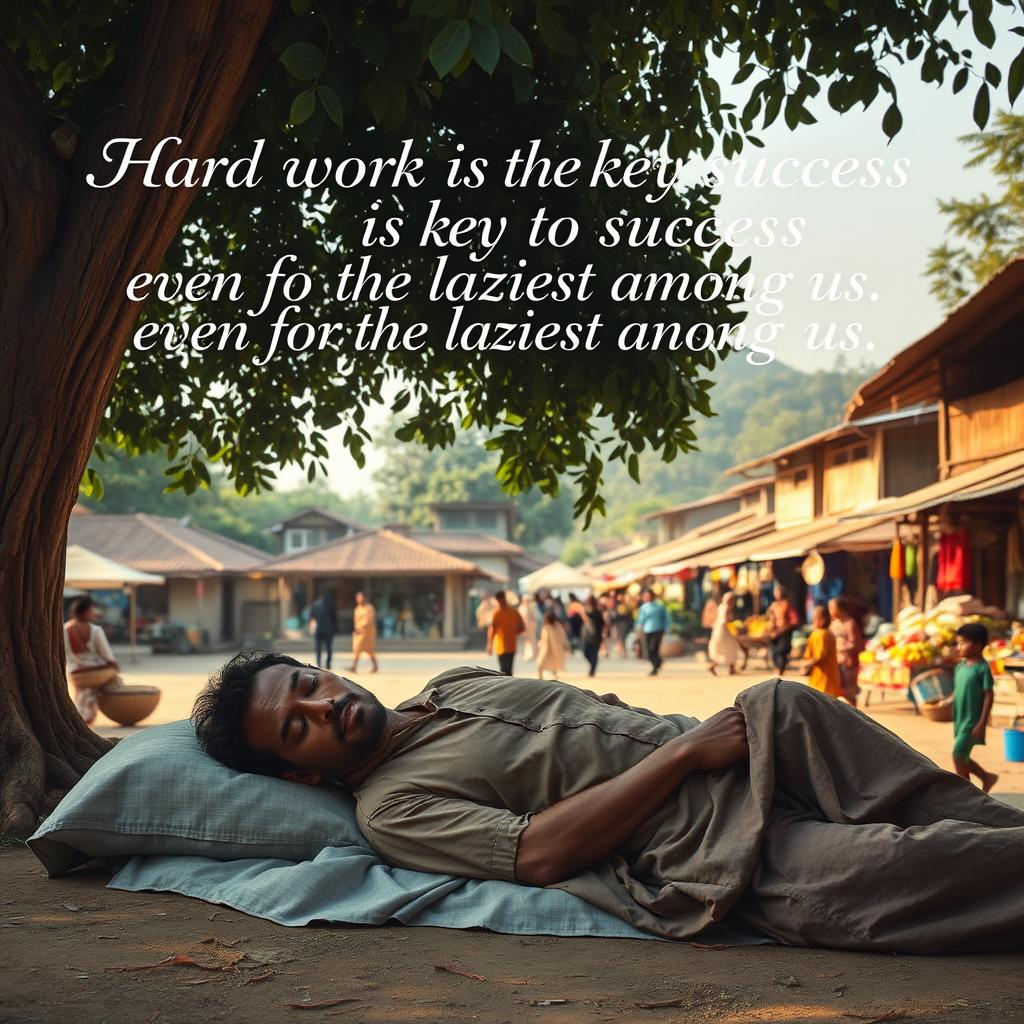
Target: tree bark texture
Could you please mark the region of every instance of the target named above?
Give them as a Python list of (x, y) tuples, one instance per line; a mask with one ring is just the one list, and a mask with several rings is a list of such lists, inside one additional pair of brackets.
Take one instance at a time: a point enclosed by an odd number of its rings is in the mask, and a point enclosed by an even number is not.
[(90, 170), (106, 182), (112, 171), (100, 158), (104, 143), (114, 137), (141, 137), (140, 156), (168, 135), (184, 140), (174, 155), (212, 157), (256, 84), (260, 46), (271, 19), (275, 0), (153, 0), (121, 100), (81, 144), (71, 162), (58, 158), (48, 139), (57, 122), (48, 116), (5, 45), (0, 41), (0, 631), (0, 831), (24, 837), (110, 745), (85, 726), (68, 697), (60, 623), (67, 526), (125, 347), (139, 315), (139, 304), (128, 301), (124, 290), (132, 274), (156, 271), (195, 196), (194, 189), (144, 187), (138, 168), (116, 187), (99, 191), (85, 184)]

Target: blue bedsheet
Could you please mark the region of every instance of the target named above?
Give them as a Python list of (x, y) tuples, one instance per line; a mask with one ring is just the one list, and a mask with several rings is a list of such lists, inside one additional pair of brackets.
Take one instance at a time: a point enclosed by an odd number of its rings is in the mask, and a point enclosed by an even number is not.
[[(498, 880), (472, 880), (389, 867), (370, 850), (350, 846), (325, 848), (312, 860), (299, 862), (271, 859), (223, 861), (191, 856), (150, 856), (130, 858), (108, 883), (112, 889), (172, 891), (219, 904), (287, 926), (301, 926), (316, 922), (378, 925), (393, 921), (414, 925), (454, 928), (482, 927), (499, 933), (615, 937), (645, 939), (655, 938), (562, 890), (529, 887)], [(722, 924), (702, 933), (700, 941), (742, 944), (767, 944), (771, 940)]]

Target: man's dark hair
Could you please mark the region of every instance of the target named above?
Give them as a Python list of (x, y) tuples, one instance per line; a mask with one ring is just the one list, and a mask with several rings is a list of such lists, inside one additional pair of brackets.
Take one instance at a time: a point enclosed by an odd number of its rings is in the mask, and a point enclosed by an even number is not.
[(74, 616), (78, 617), (82, 615), (91, 608), (97, 605), (92, 596), (88, 595), (83, 595), (76, 598), (71, 605), (71, 611)]
[(291, 657), (277, 652), (254, 651), (240, 653), (227, 662), (210, 680), (195, 702), (191, 717), (199, 744), (206, 753), (228, 767), (238, 771), (281, 777), (296, 767), (273, 752), (253, 750), (244, 740), (243, 719), (247, 710), (256, 674), (267, 668), (279, 665), (302, 667), (302, 663)]
[(956, 631), (956, 635), (962, 637), (972, 643), (987, 645), (989, 638), (989, 634), (986, 626), (979, 622), (969, 622), (961, 625)]

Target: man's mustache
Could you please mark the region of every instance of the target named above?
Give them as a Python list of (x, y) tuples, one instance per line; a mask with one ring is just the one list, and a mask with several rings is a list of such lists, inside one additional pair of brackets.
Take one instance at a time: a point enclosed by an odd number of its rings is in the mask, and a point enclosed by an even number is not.
[(353, 695), (350, 695), (332, 700), (331, 723), (333, 729), (339, 741), (344, 743), (346, 740), (344, 732), (341, 726), (341, 719), (346, 709), (353, 699)]

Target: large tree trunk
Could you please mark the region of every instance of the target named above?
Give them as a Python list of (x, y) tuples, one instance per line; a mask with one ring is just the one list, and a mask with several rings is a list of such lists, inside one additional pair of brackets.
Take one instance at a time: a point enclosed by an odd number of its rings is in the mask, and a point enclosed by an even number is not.
[(172, 134), (184, 140), (178, 154), (204, 158), (214, 154), (256, 83), (260, 44), (271, 18), (274, 0), (154, 0), (126, 85), (122, 103), (81, 143), (74, 161), (59, 160), (49, 145), (52, 123), (4, 44), (0, 42), (0, 521), (0, 832), (25, 835), (110, 744), (84, 726), (67, 694), (60, 620), (67, 524), (125, 348), (140, 311), (123, 293), (132, 274), (156, 271), (195, 194), (187, 189), (145, 189), (137, 172), (113, 189), (95, 190), (85, 183), (89, 170), (106, 182), (112, 174), (100, 157), (103, 144), (112, 137), (141, 137), (149, 147)]

